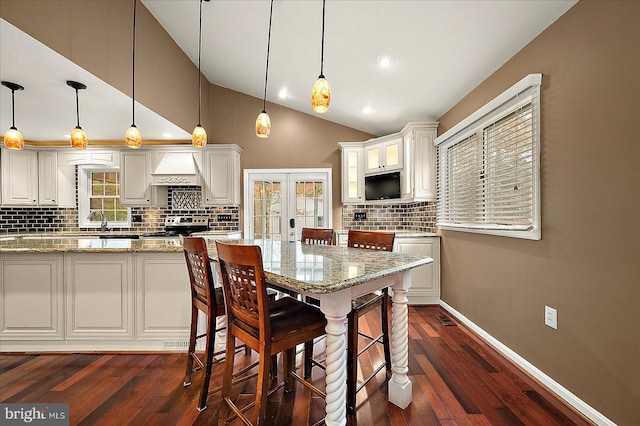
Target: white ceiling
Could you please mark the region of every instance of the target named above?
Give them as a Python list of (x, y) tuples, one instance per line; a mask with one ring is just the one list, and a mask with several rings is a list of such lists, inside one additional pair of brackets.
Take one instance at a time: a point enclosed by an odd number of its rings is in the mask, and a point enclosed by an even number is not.
[[(331, 85), (332, 99), (329, 111), (319, 117), (377, 135), (399, 131), (407, 122), (436, 120), (577, 2), (576, 0), (532, 1), (399, 1), (329, 0), (326, 4), (324, 74)], [(0, 78), (21, 83), (27, 90), (16, 94), (17, 126), (29, 140), (57, 140), (75, 125), (75, 93), (64, 83), (68, 78), (87, 83), (88, 89), (80, 92), (81, 124), (91, 139), (121, 139), (130, 122), (131, 102), (129, 98), (64, 59), (42, 54), (43, 46), (23, 34), (15, 34), (16, 29), (0, 19)], [(214, 0), (203, 5), (202, 71), (210, 82), (259, 98), (263, 96), (270, 1), (264, 0)], [(314, 115), (310, 105), (311, 88), (320, 71), (322, 1), (276, 0), (274, 4), (267, 101)], [(193, 62), (197, 64), (199, 2), (195, 0), (141, 0)], [(191, 129), (180, 130), (152, 112), (136, 107), (136, 122), (146, 138), (161, 139), (164, 132), (172, 132), (174, 139), (188, 139)], [(2, 87), (1, 132), (10, 126), (10, 91)], [(380, 68), (376, 59), (382, 55), (390, 55), (395, 62), (387, 69)], [(284, 87), (291, 95), (283, 101), (276, 95)], [(364, 105), (373, 109), (368, 115), (361, 112)], [(277, 123), (272, 118), (272, 133), (277, 132)]]

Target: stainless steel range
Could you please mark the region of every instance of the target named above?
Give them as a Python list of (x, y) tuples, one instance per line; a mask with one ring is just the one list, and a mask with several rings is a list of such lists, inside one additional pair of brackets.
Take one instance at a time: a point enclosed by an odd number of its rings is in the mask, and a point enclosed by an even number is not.
[(188, 236), (195, 232), (200, 232), (209, 230), (209, 216), (204, 215), (200, 216), (194, 216), (169, 216), (164, 220), (165, 227), (164, 231), (143, 234), (142, 237), (147, 238), (163, 238), (183, 236)]

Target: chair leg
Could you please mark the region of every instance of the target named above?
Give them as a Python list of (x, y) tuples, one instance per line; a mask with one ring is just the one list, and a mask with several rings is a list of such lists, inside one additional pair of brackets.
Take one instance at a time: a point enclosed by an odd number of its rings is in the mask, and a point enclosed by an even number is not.
[(294, 368), (296, 352), (295, 347), (288, 349), (282, 353), (283, 361), (283, 373), (285, 385), (285, 392), (289, 392), (293, 390), (294, 386), (294, 380), (291, 376), (290, 373)]
[(257, 381), (255, 402), (256, 420), (255, 425), (261, 425), (264, 423), (266, 415), (267, 401), (268, 392), (270, 384), (270, 369), (272, 361), (267, 349), (263, 348), (260, 354), (258, 377)]
[(184, 381), (184, 386), (186, 387), (190, 385), (192, 381), (191, 379), (193, 367), (193, 359), (192, 357), (195, 352), (196, 341), (197, 331), (197, 325), (198, 309), (194, 306), (192, 306), (190, 333), (189, 344), (187, 356), (186, 369)]
[(312, 368), (313, 348), (314, 344), (313, 340), (304, 343), (304, 379), (310, 379), (312, 372)]
[(383, 344), (386, 367), (387, 372), (391, 371), (392, 366), (391, 361), (390, 349), (389, 326), (388, 309), (389, 311), (389, 303), (390, 297), (385, 289), (383, 300), (382, 298), (381, 316), (382, 326), (383, 340)]
[(347, 325), (347, 336), (348, 341), (347, 346), (347, 413), (355, 413), (356, 399), (358, 352), (358, 317), (354, 311), (348, 314)]
[(220, 406), (218, 414), (218, 426), (225, 426), (228, 416), (230, 408), (226, 400), (230, 397), (233, 377), (233, 373), (235, 349), (235, 338), (227, 329), (227, 334), (225, 356), (225, 368), (222, 388), (221, 391), (221, 397)]
[(202, 411), (206, 409), (206, 404), (207, 400), (212, 368), (215, 343), (216, 318), (211, 316), (208, 321), (206, 336), (205, 355), (205, 368), (200, 399), (197, 410)]

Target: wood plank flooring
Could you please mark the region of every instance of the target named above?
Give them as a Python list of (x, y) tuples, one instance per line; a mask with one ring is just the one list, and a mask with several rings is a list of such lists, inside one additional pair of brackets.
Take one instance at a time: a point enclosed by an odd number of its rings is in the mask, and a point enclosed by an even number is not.
[[(384, 369), (359, 393), (357, 414), (348, 417), (349, 425), (586, 425), (591, 424), (507, 361), (438, 307), (409, 307), (409, 374), (413, 384), (413, 402), (405, 411), (387, 402)], [(217, 423), (218, 394), (210, 395), (206, 411), (198, 412), (196, 408), (202, 377), (201, 373), (194, 373), (192, 386), (182, 387), (186, 354), (0, 354), (0, 402), (70, 403), (70, 425), (209, 425)], [(291, 394), (279, 389), (270, 396), (267, 409), (268, 425), (307, 425), (321, 421), (324, 415), (324, 400), (313, 395), (298, 383)], [(367, 376), (382, 358), (382, 348), (372, 348), (361, 359), (359, 372)], [(239, 404), (251, 401), (256, 382), (252, 380), (235, 388)], [(380, 318), (378, 312), (372, 312), (360, 320), (361, 331), (380, 329)], [(221, 385), (223, 364), (214, 366), (211, 389)], [(238, 368), (258, 359), (255, 354), (248, 357), (240, 352), (236, 357)], [(324, 371), (315, 367), (312, 379), (317, 386), (324, 388)], [(324, 341), (318, 341), (314, 349), (318, 357), (323, 358)], [(240, 424), (237, 419), (228, 424)]]

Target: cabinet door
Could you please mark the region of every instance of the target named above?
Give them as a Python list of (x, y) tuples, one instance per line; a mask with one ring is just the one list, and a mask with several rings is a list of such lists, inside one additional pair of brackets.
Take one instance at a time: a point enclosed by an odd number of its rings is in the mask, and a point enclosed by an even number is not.
[(205, 184), (203, 188), (203, 205), (210, 206), (222, 206), (235, 205), (239, 204), (239, 175), (240, 171), (239, 158), (239, 154), (234, 151), (225, 149), (209, 151), (205, 152)]
[(372, 145), (364, 148), (365, 164), (365, 173), (371, 173), (381, 171), (383, 166), (382, 153), (380, 145)]
[(384, 155), (384, 166), (385, 170), (397, 169), (401, 168), (403, 163), (402, 159), (404, 154), (402, 148), (402, 139), (395, 139), (397, 140), (390, 141), (383, 144), (382, 147)]
[(433, 262), (411, 270), (411, 287), (407, 293), (408, 303), (421, 305), (426, 304), (438, 304), (440, 300), (440, 270), (439, 237), (423, 237), (421, 238), (396, 238), (394, 250), (401, 253), (424, 255), (432, 258)]
[(2, 314), (0, 316), (0, 337), (4, 340), (60, 340), (64, 339), (63, 312), (63, 268), (62, 255), (40, 255), (36, 254), (22, 255), (15, 255), (5, 254), (0, 261), (0, 302)]
[(9, 206), (34, 206), (38, 204), (38, 180), (37, 151), (27, 150), (14, 150), (2, 149), (1, 155), (2, 167), (2, 204)]
[(363, 151), (362, 147), (342, 147), (342, 202), (347, 203), (362, 202), (364, 199), (363, 195), (364, 191), (363, 166)]
[(121, 153), (121, 204), (128, 206), (147, 206), (152, 204), (151, 196), (150, 173), (150, 151), (130, 151)]
[(139, 253), (136, 259), (136, 339), (175, 339), (188, 340), (191, 316), (191, 297), (189, 277), (183, 253), (175, 254), (149, 254)]
[(93, 339), (97, 338), (127, 340), (133, 339), (133, 264), (132, 255), (122, 255), (110, 254), (106, 256), (102, 253), (90, 254), (68, 254), (65, 259), (66, 324), (66, 336), (68, 340), (81, 339)]
[(364, 147), (364, 153), (365, 173), (374, 173), (390, 171), (402, 169), (403, 165), (403, 143), (402, 138), (394, 136), (392, 139), (371, 144)]
[(39, 205), (44, 206), (53, 206), (57, 205), (58, 195), (58, 180), (57, 157), (57, 151), (38, 151), (38, 183)]
[(414, 162), (415, 166), (414, 197), (415, 201), (433, 201), (436, 199), (435, 148), (433, 143), (438, 129), (435, 126), (431, 128), (421, 128), (413, 130), (414, 146)]

